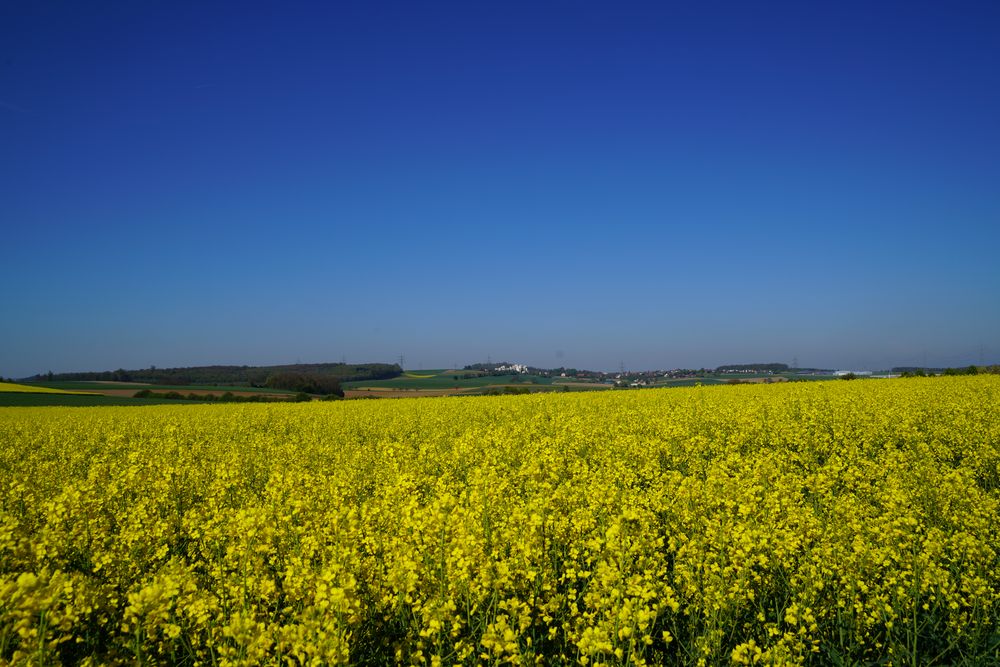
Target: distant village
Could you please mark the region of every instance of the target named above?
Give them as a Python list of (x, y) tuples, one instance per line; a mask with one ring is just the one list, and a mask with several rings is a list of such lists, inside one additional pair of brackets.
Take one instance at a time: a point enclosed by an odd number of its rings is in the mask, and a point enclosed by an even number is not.
[(898, 377), (900, 372), (887, 371), (877, 374), (869, 370), (824, 369), (818, 368), (795, 368), (783, 363), (751, 364), (730, 364), (711, 369), (707, 368), (691, 369), (683, 368), (633, 371), (625, 369), (624, 365), (616, 372), (586, 370), (569, 367), (543, 368), (509, 362), (468, 364), (464, 370), (495, 375), (521, 374), (605, 384), (622, 387), (639, 387), (660, 385), (667, 381), (697, 380), (701, 379), (726, 380), (736, 383), (745, 382), (784, 382), (802, 379), (860, 377)]
[(503, 362), (499, 363), (486, 362), (466, 366), (465, 370), (494, 375), (520, 375), (564, 379), (560, 384), (597, 383), (617, 388), (636, 388), (671, 385), (694, 384), (701, 380), (714, 384), (750, 384), (804, 381), (808, 380), (869, 378), (876, 379), (949, 375), (966, 375), (982, 373), (1000, 374), (1000, 365), (972, 365), (956, 368), (896, 367), (886, 370), (802, 368), (781, 363), (730, 364), (713, 368), (630, 371), (622, 364), (617, 372), (583, 370), (569, 367), (541, 368), (518, 363)]

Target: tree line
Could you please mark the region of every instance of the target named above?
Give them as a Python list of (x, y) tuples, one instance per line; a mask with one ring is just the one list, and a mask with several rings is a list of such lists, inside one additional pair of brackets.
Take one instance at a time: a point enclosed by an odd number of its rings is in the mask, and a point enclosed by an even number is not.
[[(919, 367), (905, 367), (899, 368), (901, 377), (921, 377), (941, 375), (948, 376), (985, 374), (1000, 374), (1000, 365), (979, 366), (973, 365), (966, 366), (968, 367), (936, 369), (926, 369)], [(897, 372), (896, 367), (892, 371)]]
[(782, 363), (753, 363), (751, 364), (733, 364), (716, 367), (715, 373), (747, 372), (768, 372), (777, 373), (789, 371), (789, 365)]
[[(185, 395), (178, 391), (158, 392), (146, 389), (135, 392), (133, 398), (168, 400), (179, 400), (205, 402), (221, 402), (225, 403), (234, 402), (262, 403), (267, 402), (306, 402), (314, 399), (307, 393), (301, 392), (293, 395), (283, 396), (253, 395), (238, 395), (228, 391), (221, 395), (213, 394), (205, 394), (189, 393)], [(340, 396), (323, 397), (326, 400), (334, 400)]]
[(206, 366), (167, 368), (150, 367), (146, 369), (119, 369), (111, 371), (64, 373), (41, 373), (28, 379), (34, 381), (92, 381), (141, 382), (150, 384), (169, 385), (225, 384), (264, 387), (272, 375), (292, 373), (318, 377), (330, 377), (342, 382), (361, 380), (377, 380), (394, 378), (402, 374), (402, 368), (397, 364), (369, 363), (363, 364), (325, 363), (321, 364), (296, 364), (269, 366)]
[(308, 394), (334, 395), (342, 397), (344, 394), (339, 381), (334, 377), (321, 375), (285, 371), (270, 375), (266, 381), (266, 386), (270, 388), (288, 390)]

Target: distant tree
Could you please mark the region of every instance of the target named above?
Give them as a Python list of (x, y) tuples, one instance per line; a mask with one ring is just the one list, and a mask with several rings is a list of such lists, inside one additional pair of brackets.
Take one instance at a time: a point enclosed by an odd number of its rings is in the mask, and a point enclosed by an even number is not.
[(316, 375), (292, 372), (281, 372), (273, 374), (267, 378), (266, 385), (271, 388), (284, 389), (307, 394), (337, 395), (343, 397), (343, 391), (339, 382), (336, 378), (329, 376)]
[(740, 372), (767, 372), (771, 373), (788, 371), (788, 365), (783, 363), (756, 363), (752, 364), (731, 364), (724, 366), (716, 367), (715, 373)]

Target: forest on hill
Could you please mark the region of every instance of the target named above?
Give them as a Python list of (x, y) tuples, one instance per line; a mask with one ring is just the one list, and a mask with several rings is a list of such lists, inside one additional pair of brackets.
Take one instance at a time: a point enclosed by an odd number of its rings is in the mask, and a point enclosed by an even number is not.
[(269, 378), (275, 375), (291, 373), (332, 378), (339, 382), (388, 379), (399, 376), (403, 371), (398, 364), (371, 363), (359, 364), (330, 363), (298, 364), (267, 366), (228, 366), (224, 365), (165, 368), (150, 367), (145, 369), (63, 373), (50, 373), (36, 375), (25, 379), (31, 381), (95, 381), (136, 382), (161, 385), (225, 384), (255, 386), (265, 386)]

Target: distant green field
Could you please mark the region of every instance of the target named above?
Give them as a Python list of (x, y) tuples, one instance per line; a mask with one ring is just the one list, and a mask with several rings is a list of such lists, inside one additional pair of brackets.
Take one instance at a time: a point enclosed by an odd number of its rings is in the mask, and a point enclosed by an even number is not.
[(132, 389), (136, 391), (146, 389), (159, 392), (175, 391), (185, 393), (223, 392), (227, 391), (254, 392), (274, 394), (292, 394), (296, 393), (287, 390), (233, 385), (159, 385), (136, 383), (123, 383), (76, 381), (56, 381), (52, 382), (45, 382), (29, 383), (27, 386), (76, 391), (125, 390)]
[(134, 389), (137, 391), (141, 389), (150, 388), (151, 385), (136, 383), (87, 382), (85, 381), (53, 381), (51, 382), (31, 382), (23, 383), (27, 386), (72, 391), (92, 391), (104, 389)]
[(782, 378), (798, 381), (825, 381), (835, 379), (835, 376), (825, 375), (800, 375), (796, 373), (777, 373), (772, 375), (762, 374), (714, 374), (704, 379), (713, 379), (724, 383), (733, 380), (766, 379), (771, 378), (775, 379)]
[(490, 385), (470, 390), (461, 394), (464, 396), (487, 395), (518, 393), (551, 393), (567, 390), (559, 389), (551, 385), (518, 385), (515, 392), (508, 391), (509, 385)]
[(131, 406), (154, 405), (171, 405), (196, 403), (192, 401), (181, 400), (140, 399), (125, 397), (90, 395), (31, 393), (1, 393), (0, 398), (0, 407), (19, 407), (58, 406)]
[(666, 379), (659, 379), (654, 386), (659, 387), (687, 387), (699, 385), (711, 385), (728, 384), (734, 381), (744, 381), (753, 379), (770, 378), (780, 381), (780, 377), (792, 381), (827, 381), (835, 378), (831, 376), (807, 376), (792, 374), (759, 375), (749, 374), (745, 375), (735, 374), (714, 374), (709, 376), (698, 378)]
[(653, 385), (656, 387), (688, 387), (700, 385), (712, 385), (721, 384), (725, 382), (711, 378), (683, 378), (685, 379), (668, 380), (662, 380)]
[(229, 385), (186, 385), (182, 386), (162, 385), (151, 385), (145, 388), (158, 392), (175, 391), (182, 393), (189, 393), (224, 392), (228, 391), (237, 392), (251, 392), (271, 394), (293, 394), (297, 393), (289, 390), (245, 386)]
[[(397, 389), (444, 389), (456, 387), (463, 388), (483, 387), (494, 385), (508, 385), (513, 384), (526, 386), (539, 385), (551, 385), (553, 379), (532, 375), (514, 375), (492, 376), (485, 375), (471, 378), (462, 378), (463, 373), (439, 374), (432, 377), (412, 377), (403, 376), (386, 380), (349, 382), (342, 385), (346, 389), (353, 389), (363, 387), (377, 387)], [(412, 373), (418, 375), (427, 375), (431, 372), (421, 372), (417, 371)]]

